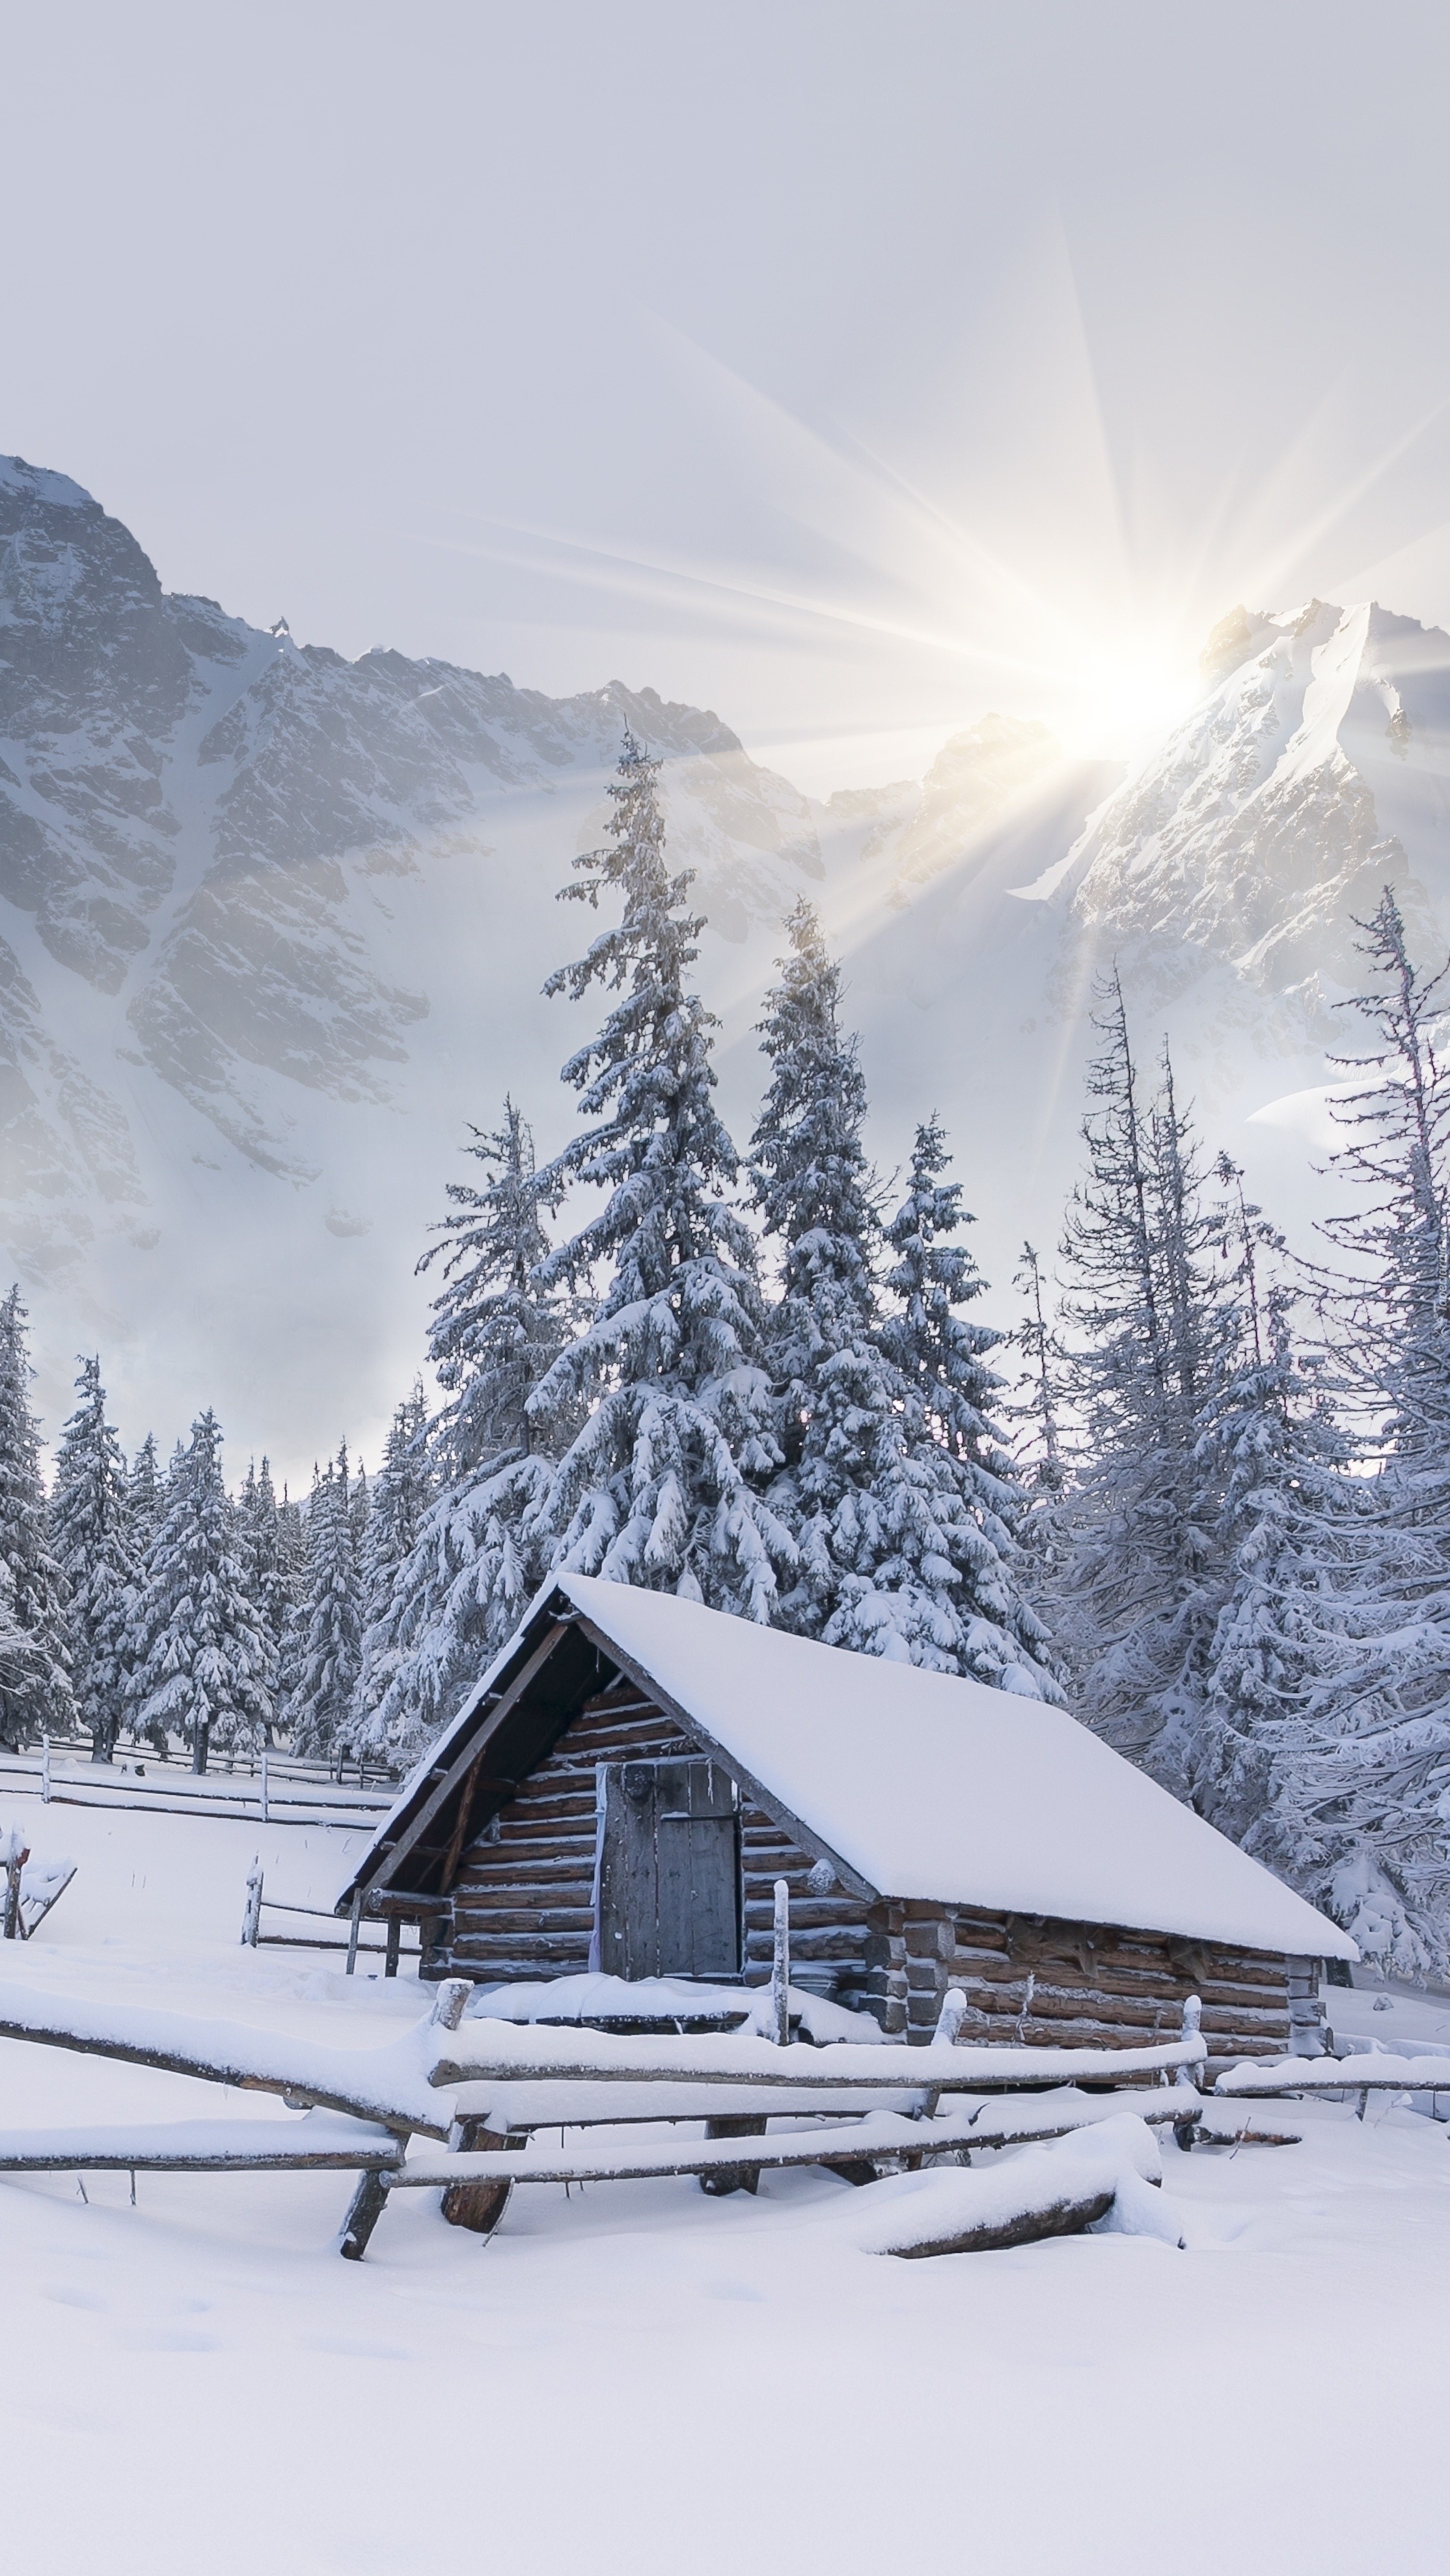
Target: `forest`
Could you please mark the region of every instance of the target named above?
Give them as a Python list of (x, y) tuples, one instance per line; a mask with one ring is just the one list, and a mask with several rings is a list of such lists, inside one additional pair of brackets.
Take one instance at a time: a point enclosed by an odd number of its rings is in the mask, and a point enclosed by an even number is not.
[(754, 1132), (737, 1148), (714, 1106), (716, 1021), (696, 987), (699, 931), (687, 872), (670, 873), (653, 758), (626, 737), (605, 846), (582, 857), (563, 895), (608, 920), (545, 989), (599, 1012), (600, 1026), (564, 1062), (580, 1123), (562, 1154), (540, 1166), (525, 1109), (510, 1098), (464, 1148), (470, 1163), (419, 1262), (436, 1283), (425, 1360), (369, 1477), (342, 1442), (303, 1498), (278, 1493), (265, 1457), (229, 1492), (218, 1420), (204, 1412), (164, 1466), (151, 1436), (128, 1462), (109, 1419), (100, 1358), (84, 1358), (49, 1478), (29, 1391), (28, 1318), (17, 1287), (0, 1308), (0, 1741), (85, 1730), (103, 1762), (124, 1738), (207, 1765), (285, 1735), (300, 1751), (399, 1772), (417, 1760), (557, 1566), (672, 1591), (854, 1651), (913, 1661), (1071, 1711), (1341, 1922), (1380, 1971), (1413, 1979), (1450, 1970), (1450, 1327), (1445, 1164), (1450, 1092), (1436, 1049), (1446, 988), (1411, 952), (1392, 887), (1357, 932), (1363, 969), (1335, 1103), (1342, 1212), (1293, 1253), (1178, 1096), (1167, 1050), (1146, 1069), (1115, 977), (1099, 989), (1080, 1178), (1054, 1250), (1022, 1246), (1015, 1330), (987, 1327), (948, 1135), (925, 1106), (904, 1176), (885, 1184), (866, 1148), (867, 1095), (837, 963), (808, 904), (797, 904), (759, 1024), (763, 1090)]

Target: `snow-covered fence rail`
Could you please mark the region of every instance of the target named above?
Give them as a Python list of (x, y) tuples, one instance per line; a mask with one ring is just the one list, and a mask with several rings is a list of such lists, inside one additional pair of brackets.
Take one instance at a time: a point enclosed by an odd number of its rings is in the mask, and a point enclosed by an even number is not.
[[(418, 1958), (421, 1954), (418, 1943), (405, 1951), (401, 1942), (401, 1923), (396, 1917), (388, 1921), (385, 1943), (362, 1943), (358, 1938), (358, 1920), (344, 1932), (333, 1909), (285, 1902), (264, 1896), (264, 1874), (258, 1856), (248, 1872), (240, 1940), (245, 1947), (280, 1946), (335, 1952), (345, 1959), (348, 1974), (352, 1974), (357, 1955), (379, 1955), (385, 1958), (385, 1974), (393, 1978), (403, 1957)], [(331, 1936), (267, 1932), (260, 1927), (263, 1910), (291, 1917), (308, 1918), (334, 1925)]]
[(221, 2172), (227, 2171), (324, 2170), (394, 2171), (401, 2163), (405, 2142), (388, 2129), (314, 2110), (285, 2121), (200, 2120), (102, 2126), (65, 2130), (0, 2131), (0, 2173), (92, 2171)]
[(1450, 2056), (1421, 2053), (1406, 2057), (1377, 2052), (1341, 2058), (1291, 2059), (1273, 2062), (1245, 2061), (1225, 2070), (1216, 2081), (1214, 2093), (1240, 2099), (1347, 2095), (1357, 2097), (1357, 2114), (1362, 2121), (1370, 2094), (1381, 2092), (1428, 2096), (1434, 2108), (1435, 2096), (1450, 2095)]
[(1203, 2067), (1208, 2051), (1199, 2033), (1151, 2046), (1116, 2049), (1021, 2047), (934, 2041), (926, 2045), (836, 2043), (824, 2048), (794, 2042), (784, 2046), (747, 2035), (625, 2038), (602, 2032), (478, 2020), (465, 2022), (456, 2032), (434, 2026), (429, 2081), (438, 2086), (503, 2085), (514, 2079), (554, 2083), (687, 2081), (694, 2084), (788, 2083), (799, 2090), (836, 2089), (845, 2084), (877, 2090), (907, 2087), (949, 2092), (1035, 2089), (1070, 2084), (1117, 2084)]
[(74, 1768), (60, 1768), (53, 1751), (39, 1761), (0, 1756), (0, 1786), (17, 1798), (34, 1794), (47, 1803), (129, 1810), (133, 1812), (264, 1820), (271, 1824), (374, 1826), (388, 1808), (391, 1792), (338, 1787), (321, 1774), (313, 1786), (303, 1779), (279, 1788), (275, 1767), (270, 1769), (264, 1796), (262, 1777), (223, 1773), (193, 1774), (177, 1765), (157, 1763), (132, 1773), (78, 1763)]
[(242, 2089), (276, 2093), (296, 2107), (318, 2107), (402, 2132), (447, 2137), (451, 2116), (449, 2105), (425, 2079), (425, 2053), (416, 2024), (402, 2039), (383, 2048), (345, 2050), (238, 2024), (192, 2017), (147, 2006), (114, 2005), (32, 1991), (0, 1981), (0, 2035), (134, 2063)]

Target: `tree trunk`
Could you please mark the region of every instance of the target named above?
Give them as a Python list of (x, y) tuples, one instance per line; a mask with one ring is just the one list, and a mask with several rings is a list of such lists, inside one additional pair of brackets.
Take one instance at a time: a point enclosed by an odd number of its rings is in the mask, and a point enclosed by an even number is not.
[(193, 1774), (204, 1775), (207, 1769), (209, 1742), (209, 1726), (198, 1726), (193, 1736), (192, 1759)]

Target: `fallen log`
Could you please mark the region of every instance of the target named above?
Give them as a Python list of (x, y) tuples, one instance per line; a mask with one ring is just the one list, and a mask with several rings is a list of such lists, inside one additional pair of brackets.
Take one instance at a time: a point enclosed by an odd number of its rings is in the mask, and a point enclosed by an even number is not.
[(912, 2258), (1003, 2249), (1106, 2224), (1122, 2232), (1149, 2234), (1178, 2247), (1183, 2242), (1174, 2212), (1155, 2185), (1162, 2176), (1157, 2144), (1140, 2120), (1128, 2115), (1047, 2148), (1029, 2149), (1015, 2162), (986, 2173), (935, 2170), (902, 2178), (827, 2220), (830, 2229), (862, 2252)]

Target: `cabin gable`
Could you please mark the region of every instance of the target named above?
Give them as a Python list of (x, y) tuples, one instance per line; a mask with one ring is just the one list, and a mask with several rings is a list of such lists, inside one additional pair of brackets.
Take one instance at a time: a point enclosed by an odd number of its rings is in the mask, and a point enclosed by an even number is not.
[[(425, 1963), (428, 1975), (458, 1973), (489, 1984), (584, 1973), (592, 1964), (608, 1966), (597, 1911), (607, 1849), (601, 1842), (600, 1778), (640, 1766), (701, 1760), (698, 1740), (622, 1673), (610, 1687), (593, 1694), (561, 1731), (554, 1745), (462, 1852), (451, 1888), (452, 1932)], [(784, 1877), (790, 1889), (793, 1974), (797, 1983), (864, 2005), (870, 1986), (871, 1909), (862, 1898), (834, 1886), (826, 1892), (810, 1884), (818, 1856), (806, 1850), (743, 1788), (731, 1781), (734, 1832), (739, 1852), (739, 1948), (733, 1970), (712, 1972), (719, 1982), (734, 1974), (755, 1982), (769, 1973), (775, 1880)], [(706, 1763), (729, 1781), (718, 1760), (706, 1755)]]

